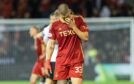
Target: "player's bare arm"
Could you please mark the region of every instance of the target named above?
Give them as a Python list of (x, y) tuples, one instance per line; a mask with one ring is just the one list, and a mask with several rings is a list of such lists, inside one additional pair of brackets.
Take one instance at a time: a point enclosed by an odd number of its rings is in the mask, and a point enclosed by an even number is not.
[(49, 39), (47, 44), (46, 51), (46, 58), (45, 67), (45, 71), (46, 75), (50, 76), (49, 72), (50, 73), (52, 73), (51, 64), (50, 66), (50, 61), (52, 54), (54, 50), (55, 40)]
[(87, 41), (88, 39), (88, 32), (81, 32), (83, 31), (79, 30), (79, 27), (78, 29), (75, 23), (74, 19), (71, 20), (67, 22), (69, 23), (66, 24), (68, 24), (70, 28), (72, 28), (75, 33), (77, 34), (80, 39)]
[(55, 42), (55, 40), (51, 39), (50, 38), (47, 44), (46, 53), (47, 51), (46, 56), (46, 60), (51, 59), (52, 54), (54, 50)]

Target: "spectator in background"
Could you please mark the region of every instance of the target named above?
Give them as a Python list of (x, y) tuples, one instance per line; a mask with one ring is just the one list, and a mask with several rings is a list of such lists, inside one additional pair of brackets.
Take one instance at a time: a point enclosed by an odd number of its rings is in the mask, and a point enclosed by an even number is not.
[(50, 0), (41, 0), (40, 6), (39, 7), (39, 11), (42, 18), (48, 18), (50, 14), (51, 10), (50, 7), (51, 9), (51, 4)]
[(91, 17), (99, 17), (99, 11), (96, 7), (95, 9), (94, 7), (93, 12)]
[(3, 0), (2, 3), (2, 12), (1, 12), (4, 18), (11, 18), (12, 16), (12, 10), (13, 12), (12, 5), (12, 0)]
[(38, 9), (40, 8), (38, 8), (40, 4), (40, 1), (38, 0), (29, 0), (28, 5), (29, 5), (29, 9), (31, 14), (31, 18), (40, 18), (39, 10)]
[(132, 10), (132, 7), (127, 4), (123, 3), (125, 4), (121, 4), (119, 5), (120, 7), (120, 12), (119, 16), (125, 16), (123, 17), (128, 16), (132, 16), (133, 14), (131, 10)]
[(134, 14), (134, 7), (133, 5), (134, 1), (132, 0), (82, 0), (84, 1), (78, 0), (0, 0), (0, 18), (49, 18), (49, 13), (50, 15), (51, 11), (55, 10), (56, 6), (61, 3), (67, 3), (74, 12), (76, 14), (81, 14), (86, 17), (116, 17), (127, 16), (125, 17), (133, 16)]
[(17, 13), (16, 14), (17, 18), (30, 18), (30, 12), (28, 8), (28, 0), (19, 0), (18, 4), (17, 7), (18, 5), (17, 9)]
[(1, 4), (0, 2), (0, 19), (3, 18), (2, 11), (2, 7), (3, 5), (2, 0), (0, 0)]
[(85, 8), (87, 9), (87, 16), (90, 17), (91, 17), (93, 12), (93, 8), (94, 8), (92, 3), (94, 2), (91, 0), (87, 0), (85, 4)]
[(103, 7), (100, 13), (100, 17), (110, 17), (111, 13), (110, 8), (107, 6), (103, 6)]
[(87, 10), (85, 8), (86, 3), (84, 2), (82, 2), (79, 6), (79, 11), (80, 15), (84, 16), (85, 18), (87, 15)]
[[(67, 0), (66, 3), (68, 3), (68, 4), (70, 8), (70, 10), (71, 8), (73, 12), (77, 13), (81, 12), (79, 10), (79, 5), (81, 5), (81, 2), (85, 2), (86, 1), (74, 0)], [(83, 4), (83, 6), (84, 6), (84, 5)]]

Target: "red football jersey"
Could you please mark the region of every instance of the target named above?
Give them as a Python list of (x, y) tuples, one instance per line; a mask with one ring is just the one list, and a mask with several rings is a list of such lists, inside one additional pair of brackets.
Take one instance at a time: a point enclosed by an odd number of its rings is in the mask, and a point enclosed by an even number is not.
[(42, 50), (43, 52), (43, 42), (41, 38), (37, 38), (36, 37), (35, 42), (34, 44), (37, 56), (37, 61), (39, 61), (39, 57), (43, 54)]
[[(83, 52), (81, 44), (81, 39), (76, 35), (74, 31), (70, 28), (69, 27), (66, 23), (64, 23), (59, 20), (53, 23), (49, 32), (49, 38), (52, 39), (57, 40), (58, 44), (58, 52), (56, 60), (57, 64), (59, 63), (60, 64), (64, 65), (69, 64), (82, 62), (84, 61), (83, 56)], [(75, 21), (76, 26), (82, 31), (84, 32), (88, 31), (87, 25), (84, 22), (82, 18), (83, 17), (77, 16), (73, 16), (73, 18)]]

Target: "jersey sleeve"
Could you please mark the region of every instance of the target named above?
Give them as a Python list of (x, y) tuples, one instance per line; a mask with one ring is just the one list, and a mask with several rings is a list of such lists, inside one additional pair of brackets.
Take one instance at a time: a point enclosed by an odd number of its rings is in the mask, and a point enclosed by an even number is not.
[(43, 40), (46, 44), (48, 40), (48, 35), (49, 29), (47, 28), (44, 29), (43, 38)]
[(45, 35), (45, 32), (46, 28), (45, 27), (41, 33), (42, 37), (46, 36)]
[(36, 41), (36, 46), (40, 46), (42, 43), (41, 38), (37, 38)]
[(54, 24), (52, 24), (49, 31), (48, 36), (49, 40), (50, 39), (56, 40), (56, 36), (54, 28)]
[(40, 56), (42, 51), (41, 50), (41, 46), (42, 42), (40, 38), (36, 38), (35, 40), (36, 44), (35, 44), (37, 56)]
[(88, 31), (88, 27), (85, 22), (84, 23), (83, 17), (80, 16), (78, 19), (79, 21), (79, 29), (83, 32), (87, 32)]

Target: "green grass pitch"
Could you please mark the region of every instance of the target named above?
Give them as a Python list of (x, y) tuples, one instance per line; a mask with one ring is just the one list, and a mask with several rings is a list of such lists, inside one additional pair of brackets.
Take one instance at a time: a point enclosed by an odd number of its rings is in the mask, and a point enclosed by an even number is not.
[[(83, 81), (83, 84), (134, 84), (134, 82), (121, 81), (117, 82), (113, 82), (101, 83), (97, 83), (89, 81)], [(29, 84), (29, 82), (27, 81), (0, 81), (0, 84)], [(37, 84), (38, 84), (38, 83), (37, 82)]]

